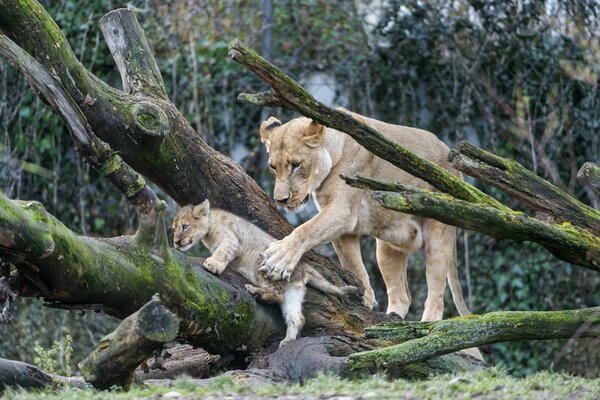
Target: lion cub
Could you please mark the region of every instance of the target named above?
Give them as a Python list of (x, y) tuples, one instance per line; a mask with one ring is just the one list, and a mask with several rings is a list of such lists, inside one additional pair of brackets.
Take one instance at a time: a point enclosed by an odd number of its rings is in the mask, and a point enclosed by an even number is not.
[(211, 251), (212, 256), (206, 259), (203, 265), (207, 270), (220, 275), (229, 265), (253, 284), (246, 285), (246, 289), (264, 301), (280, 304), (287, 326), (286, 337), (280, 342), (280, 347), (295, 339), (305, 323), (302, 313), (302, 306), (307, 284), (323, 292), (340, 296), (349, 293), (357, 293), (358, 289), (353, 286), (336, 287), (325, 279), (320, 273), (302, 261), (294, 271), (289, 282), (273, 282), (262, 273), (267, 268), (263, 267), (262, 253), (276, 239), (244, 219), (226, 211), (218, 209), (211, 209), (208, 200), (198, 205), (189, 205), (182, 208), (177, 212), (172, 225), (174, 232), (174, 248), (185, 252), (201, 241)]

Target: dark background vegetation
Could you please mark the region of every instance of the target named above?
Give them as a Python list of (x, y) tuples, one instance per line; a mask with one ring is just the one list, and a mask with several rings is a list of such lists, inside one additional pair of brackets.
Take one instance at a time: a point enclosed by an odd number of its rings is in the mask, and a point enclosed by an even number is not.
[[(599, 22), (600, 6), (595, 0), (511, 1), (498, 0), (372, 1), (272, 1), (273, 23), (265, 29), (263, 8), (271, 1), (213, 0), (164, 1), (152, 0), (116, 1), (42, 1), (54, 17), (85, 66), (113, 85), (120, 85), (120, 79), (96, 23), (107, 12), (122, 5), (134, 8), (151, 44), (173, 101), (211, 145), (238, 161), (270, 193), (272, 180), (265, 169), (265, 156), (259, 145), (257, 128), (261, 120), (270, 114), (285, 120), (294, 115), (282, 110), (264, 110), (234, 101), (238, 92), (262, 90), (265, 84), (227, 58), (227, 43), (237, 37), (272, 59), (279, 66), (320, 94), (329, 89), (333, 103), (388, 122), (420, 127), (434, 132), (449, 145), (464, 139), (500, 155), (513, 158), (588, 204), (598, 207), (598, 199), (575, 182), (576, 171), (586, 161), (600, 162), (600, 99), (598, 83), (600, 68)], [(22, 76), (0, 58), (0, 189), (12, 198), (39, 200), (67, 226), (85, 235), (112, 236), (133, 232), (135, 213), (125, 200), (78, 157), (64, 125), (31, 91)], [(474, 314), (500, 310), (555, 310), (600, 305), (599, 274), (558, 261), (539, 246), (529, 243), (501, 242), (485, 236), (459, 231), (458, 252), (459, 269), (468, 302)], [(0, 357), (33, 362), (35, 342), (46, 347), (70, 334), (74, 339), (74, 361), (79, 361), (116, 322), (102, 315), (50, 310), (33, 300), (20, 300), (14, 309), (17, 319), (12, 325), (0, 326)], [(599, 340), (588, 340), (575, 343), (565, 341), (506, 343), (489, 347), (487, 359), (520, 375), (543, 369), (561, 370), (597, 378), (600, 372)], [(414, 301), (408, 319), (419, 319), (426, 291), (422, 258), (416, 255), (408, 272)], [(385, 310), (385, 288), (375, 266), (374, 242), (364, 239), (363, 253), (380, 301), (380, 309)], [(484, 190), (515, 207), (503, 194), (486, 186)], [(456, 314), (448, 295), (446, 316)], [(172, 213), (177, 206), (170, 200)], [(333, 254), (330, 247), (321, 250)]]

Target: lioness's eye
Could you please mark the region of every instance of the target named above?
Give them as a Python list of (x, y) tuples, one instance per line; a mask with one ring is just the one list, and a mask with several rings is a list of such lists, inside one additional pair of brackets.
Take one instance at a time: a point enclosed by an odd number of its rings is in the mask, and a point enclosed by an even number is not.
[(187, 224), (183, 224), (182, 227), (182, 231), (184, 231), (188, 229), (189, 227), (189, 225)]
[(295, 169), (299, 168), (300, 164), (302, 163), (295, 161), (291, 163), (292, 170), (297, 170)]

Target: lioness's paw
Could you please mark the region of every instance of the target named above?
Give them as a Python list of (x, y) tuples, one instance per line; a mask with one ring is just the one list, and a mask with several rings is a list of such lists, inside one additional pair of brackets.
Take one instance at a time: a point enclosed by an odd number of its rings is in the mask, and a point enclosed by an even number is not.
[(303, 254), (302, 250), (298, 248), (288, 236), (287, 238), (271, 244), (264, 253), (269, 257), (263, 264), (269, 268), (263, 268), (266, 272), (266, 276), (273, 281), (285, 280), (290, 281), (291, 276), (296, 266)]
[(219, 275), (225, 270), (226, 266), (227, 265), (222, 262), (218, 261), (211, 257), (210, 257), (204, 261), (203, 266), (209, 271), (215, 274)]
[(371, 289), (370, 293), (369, 291), (365, 291), (365, 293), (363, 296), (363, 300), (364, 304), (367, 308), (371, 310), (372, 309), (378, 304), (375, 298), (374, 294)]

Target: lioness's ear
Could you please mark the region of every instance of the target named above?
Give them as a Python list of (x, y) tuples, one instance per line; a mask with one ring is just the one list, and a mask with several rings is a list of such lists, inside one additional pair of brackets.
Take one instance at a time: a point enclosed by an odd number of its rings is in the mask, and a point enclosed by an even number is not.
[(200, 204), (194, 206), (192, 212), (193, 210), (193, 213), (194, 217), (199, 218), (206, 216), (207, 216), (210, 210), (210, 204), (208, 199), (205, 200), (205, 201)]
[(318, 123), (312, 120), (303, 133), (303, 139), (304, 143), (310, 147), (317, 147), (323, 144), (324, 140), (325, 126)]
[(281, 121), (276, 118), (271, 116), (267, 120), (262, 122), (260, 128), (260, 135), (262, 143), (264, 143), (266, 147), (268, 153), (271, 142), (270, 137), (273, 129), (282, 125)]

